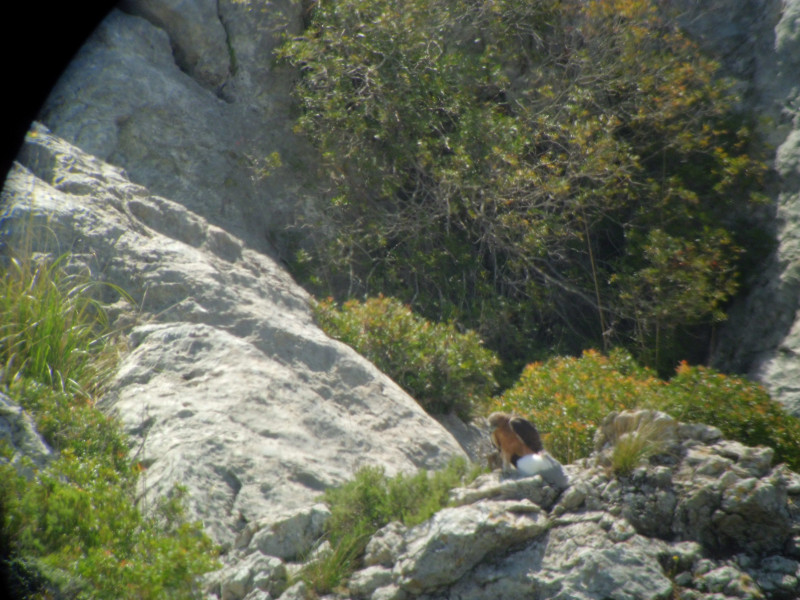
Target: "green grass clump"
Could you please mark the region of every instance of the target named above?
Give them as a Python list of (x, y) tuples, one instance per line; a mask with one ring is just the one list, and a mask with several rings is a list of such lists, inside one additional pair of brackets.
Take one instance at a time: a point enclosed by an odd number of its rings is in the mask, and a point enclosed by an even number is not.
[(185, 522), (180, 488), (144, 514), (137, 508), (137, 483), (141, 468), (129, 459), (129, 445), (120, 423), (97, 409), (93, 402), (113, 374), (118, 353), (102, 304), (90, 296), (96, 284), (78, 275), (65, 274), (66, 256), (53, 262), (9, 260), (0, 276), (0, 390), (31, 414), (40, 433), (57, 452), (57, 457), (41, 470), (23, 459), (21, 470), (8, 445), (0, 455), (0, 573), (14, 597), (40, 598), (63, 597), (83, 599), (155, 598), (200, 598), (199, 575), (216, 567), (216, 550), (199, 525)]
[(308, 584), (319, 593), (326, 593), (339, 587), (359, 565), (366, 544), (371, 536), (382, 527), (393, 521), (398, 521), (409, 527), (423, 522), (448, 504), (449, 493), (453, 488), (464, 485), (476, 477), (482, 470), (468, 464), (464, 459), (455, 458), (443, 470), (429, 472), (422, 470), (412, 475), (400, 474), (391, 478), (386, 476), (381, 467), (366, 467), (357, 472), (354, 479), (337, 488), (331, 488), (325, 492), (323, 499), (331, 510), (331, 516), (326, 525), (325, 540), (330, 543), (330, 549), (308, 565), (302, 575)]
[(614, 421), (613, 446), (610, 457), (610, 466), (612, 471), (621, 477), (631, 474), (636, 467), (652, 456), (667, 450), (667, 436), (669, 425), (660, 420), (649, 419), (645, 421), (638, 418), (637, 422), (623, 421), (622, 423), (618, 420)]
[(321, 327), (330, 335), (345, 342), (371, 361), (418, 401), (428, 412), (437, 413), (455, 412), (466, 417), (479, 405), (484, 404), (497, 385), (494, 373), (500, 362), (495, 354), (483, 346), (480, 338), (472, 331), (460, 333), (454, 325), (432, 323), (416, 315), (406, 306), (393, 298), (375, 297), (362, 302), (349, 301), (339, 307), (331, 300), (320, 301), (315, 306), (315, 313)]
[(63, 256), (55, 261), (10, 259), (5, 267), (0, 288), (0, 352), (0, 382), (7, 384), (19, 377), (29, 378), (55, 389), (88, 397), (97, 393), (113, 371), (116, 361), (114, 346), (105, 342), (110, 334), (105, 313), (101, 304), (92, 297), (91, 290), (97, 285), (82, 275), (68, 275), (63, 268), (68, 258)]
[(670, 380), (665, 381), (657, 377), (654, 371), (638, 366), (628, 352), (616, 350), (607, 355), (594, 351), (585, 351), (581, 357), (560, 357), (526, 366), (517, 384), (495, 401), (492, 410), (514, 411), (529, 416), (544, 433), (544, 442), (549, 451), (563, 462), (570, 462), (588, 455), (593, 449), (593, 436), (599, 423), (609, 412), (645, 408), (661, 410), (683, 421), (709, 424), (718, 427), (726, 437), (750, 445), (765, 445), (774, 448), (776, 461), (785, 463), (796, 470), (800, 467), (800, 420), (786, 413), (760, 385), (742, 378), (724, 375), (710, 368), (681, 363)]

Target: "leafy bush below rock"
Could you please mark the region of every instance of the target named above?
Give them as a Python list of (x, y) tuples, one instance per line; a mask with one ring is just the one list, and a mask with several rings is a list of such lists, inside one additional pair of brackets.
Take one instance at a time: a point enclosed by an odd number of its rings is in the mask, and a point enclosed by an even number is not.
[(494, 353), (483, 347), (481, 339), (473, 332), (460, 333), (453, 324), (434, 324), (414, 314), (409, 307), (392, 298), (378, 297), (368, 299), (363, 303), (351, 300), (339, 307), (331, 300), (319, 301), (315, 307), (315, 314), (322, 328), (330, 335), (345, 342), (371, 361), (414, 397), (428, 412), (437, 413), (455, 412), (467, 417), (474, 407), (485, 402), (496, 387), (494, 371), (500, 363)]

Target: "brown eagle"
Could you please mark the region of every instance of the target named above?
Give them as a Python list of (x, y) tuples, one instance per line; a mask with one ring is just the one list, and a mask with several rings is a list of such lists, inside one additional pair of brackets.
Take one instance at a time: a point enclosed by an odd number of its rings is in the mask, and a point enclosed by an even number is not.
[(504, 472), (509, 470), (512, 463), (516, 468), (518, 459), (524, 456), (541, 452), (543, 448), (538, 431), (534, 425), (524, 418), (500, 412), (494, 412), (488, 418), (489, 423), (494, 429), (491, 435), (492, 444), (500, 451), (502, 459), (502, 468)]

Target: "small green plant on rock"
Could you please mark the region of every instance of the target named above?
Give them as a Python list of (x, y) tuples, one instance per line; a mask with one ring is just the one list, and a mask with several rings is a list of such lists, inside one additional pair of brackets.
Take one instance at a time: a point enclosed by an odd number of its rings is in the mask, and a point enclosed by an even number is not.
[(358, 471), (353, 479), (339, 487), (328, 489), (322, 497), (331, 509), (331, 516), (326, 525), (325, 539), (331, 546), (308, 563), (301, 576), (317, 592), (326, 593), (342, 585), (353, 571), (357, 569), (369, 538), (382, 527), (393, 521), (398, 521), (409, 527), (421, 523), (448, 504), (450, 491), (473, 480), (483, 470), (460, 458), (454, 458), (441, 470), (428, 472), (424, 469), (412, 475), (402, 474), (389, 478), (380, 467), (366, 467)]
[(626, 476), (631, 474), (635, 468), (651, 457), (664, 451), (668, 447), (666, 424), (661, 421), (652, 419), (645, 422), (640, 421), (632, 428), (621, 425), (619, 421), (615, 421), (615, 430), (613, 434), (613, 446), (610, 457), (610, 468), (617, 476)]

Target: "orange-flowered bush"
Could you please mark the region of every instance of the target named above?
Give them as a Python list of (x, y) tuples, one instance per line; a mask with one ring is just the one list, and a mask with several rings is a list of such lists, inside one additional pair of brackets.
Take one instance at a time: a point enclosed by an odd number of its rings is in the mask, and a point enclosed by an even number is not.
[(709, 368), (692, 366), (682, 362), (671, 380), (663, 381), (651, 370), (638, 366), (629, 354), (617, 349), (607, 356), (595, 351), (587, 351), (580, 357), (560, 357), (527, 366), (518, 383), (496, 400), (493, 409), (513, 411), (531, 418), (544, 434), (545, 447), (561, 460), (567, 462), (586, 456), (591, 452), (594, 433), (598, 424), (609, 412), (638, 408), (651, 408), (665, 411), (682, 421), (706, 423), (718, 427), (726, 437), (751, 445), (767, 445), (775, 449), (777, 462), (785, 462), (792, 468), (800, 468), (800, 420), (785, 413), (761, 386), (742, 378), (727, 376)]
[(751, 445), (768, 445), (776, 450), (775, 462), (785, 462), (796, 471), (800, 466), (800, 419), (787, 414), (778, 402), (773, 401), (763, 387), (747, 379), (728, 376), (706, 367), (691, 366), (681, 362), (675, 375), (660, 395), (661, 408), (684, 421), (709, 423), (719, 427), (726, 437)]

